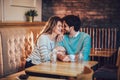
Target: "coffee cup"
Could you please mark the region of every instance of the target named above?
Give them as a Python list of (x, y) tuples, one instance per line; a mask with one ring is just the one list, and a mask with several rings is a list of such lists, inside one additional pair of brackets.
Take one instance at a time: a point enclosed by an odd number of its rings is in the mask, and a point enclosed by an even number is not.
[(73, 62), (75, 61), (75, 55), (71, 54), (70, 56), (69, 54), (70, 61)]

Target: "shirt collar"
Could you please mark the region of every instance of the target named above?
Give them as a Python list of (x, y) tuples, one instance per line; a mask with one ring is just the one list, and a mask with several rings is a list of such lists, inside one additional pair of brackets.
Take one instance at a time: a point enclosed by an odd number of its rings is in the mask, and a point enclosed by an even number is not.
[(72, 37), (77, 37), (80, 32), (79, 31), (75, 34), (76, 35)]

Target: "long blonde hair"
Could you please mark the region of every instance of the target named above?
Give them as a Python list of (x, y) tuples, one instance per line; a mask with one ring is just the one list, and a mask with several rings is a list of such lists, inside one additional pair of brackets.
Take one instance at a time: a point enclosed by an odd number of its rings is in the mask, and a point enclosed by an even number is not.
[(57, 24), (57, 22), (60, 21), (62, 22), (62, 19), (60, 17), (56, 16), (51, 16), (53, 17), (50, 17), (46, 24), (44, 29), (42, 33), (52, 34), (53, 27), (54, 28)]
[[(58, 21), (62, 22), (62, 19), (60, 17), (56, 16), (53, 16), (49, 18), (44, 27), (44, 28), (40, 33), (36, 40), (38, 40), (38, 39), (40, 36), (40, 35), (45, 33), (46, 34), (52, 34), (52, 31), (55, 26), (56, 26)], [(34, 41), (36, 42), (38, 41)]]

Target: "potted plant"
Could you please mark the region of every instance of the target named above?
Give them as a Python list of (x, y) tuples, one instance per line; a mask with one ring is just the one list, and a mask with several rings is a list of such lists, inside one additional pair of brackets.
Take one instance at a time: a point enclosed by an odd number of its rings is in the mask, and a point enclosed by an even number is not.
[(25, 13), (26, 19), (27, 17), (27, 21), (32, 22), (34, 21), (34, 17), (37, 16), (38, 16), (37, 11), (35, 10), (31, 10), (33, 9), (29, 10)]

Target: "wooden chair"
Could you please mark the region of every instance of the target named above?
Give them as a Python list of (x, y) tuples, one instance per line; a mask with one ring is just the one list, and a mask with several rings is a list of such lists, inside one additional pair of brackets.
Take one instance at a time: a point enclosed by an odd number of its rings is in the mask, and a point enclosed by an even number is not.
[(96, 68), (96, 69), (102, 66), (107, 63), (111, 63), (114, 64), (116, 63), (115, 58), (116, 58), (114, 53), (117, 53), (117, 45), (118, 47), (117, 41), (118, 37), (117, 37), (119, 29), (117, 28), (119, 27), (101, 27), (103, 26), (99, 27), (95, 27), (89, 26), (91, 27), (82, 27), (80, 28), (80, 32), (83, 32), (88, 33), (91, 37), (91, 48), (90, 59), (94, 61), (98, 61), (99, 63)]
[(118, 80), (120, 80), (120, 48), (119, 46), (118, 55), (117, 62), (116, 66), (118, 66)]
[(78, 74), (77, 79), (78, 80), (92, 80), (93, 70), (90, 68), (85, 66), (84, 68), (84, 72), (82, 74)]
[(116, 65), (107, 65), (103, 66), (97, 70), (95, 72), (93, 75), (94, 80), (103, 80), (101, 79), (108, 80), (120, 80), (120, 46), (119, 48), (117, 58), (117, 60)]

